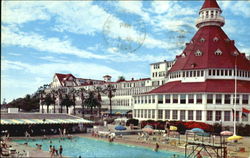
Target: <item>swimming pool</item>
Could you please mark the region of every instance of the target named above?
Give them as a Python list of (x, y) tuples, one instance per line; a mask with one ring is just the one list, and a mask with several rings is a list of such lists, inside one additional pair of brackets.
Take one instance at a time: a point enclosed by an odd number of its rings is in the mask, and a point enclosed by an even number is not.
[(163, 158), (172, 157), (174, 154), (179, 156), (177, 157), (180, 158), (184, 158), (184, 155), (181, 155), (177, 153), (164, 151), (154, 152), (152, 149), (141, 147), (129, 145), (121, 144), (113, 142), (111, 143), (103, 141), (93, 139), (89, 138), (77, 137), (73, 137), (75, 138), (60, 140), (59, 138), (49, 139), (53, 142), (51, 144), (49, 140), (38, 139), (32, 140), (25, 141), (27, 140), (12, 140), (20, 144), (24, 144), (27, 141), (29, 146), (36, 147), (36, 144), (42, 144), (42, 150), (47, 151), (49, 151), (49, 147), (50, 145), (55, 146), (57, 150), (61, 144), (63, 148), (63, 155), (69, 157), (77, 157), (81, 156), (83, 158), (90, 157), (94, 157), (99, 158), (97, 157), (122, 158)]

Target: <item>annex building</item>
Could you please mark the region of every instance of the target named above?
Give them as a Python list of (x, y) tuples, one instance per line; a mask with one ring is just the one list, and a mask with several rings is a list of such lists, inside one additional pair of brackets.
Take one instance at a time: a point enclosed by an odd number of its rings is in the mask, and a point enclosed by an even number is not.
[[(61, 87), (66, 88), (73, 87), (76, 89), (82, 88), (89, 89), (94, 89), (99, 86), (104, 88), (111, 84), (117, 89), (112, 100), (112, 108), (114, 112), (124, 112), (132, 110), (133, 118), (141, 120), (167, 120), (200, 121), (210, 123), (223, 122), (223, 125), (233, 125), (233, 108), (236, 103), (236, 121), (243, 123), (250, 123), (250, 119), (249, 115), (242, 117), (242, 108), (250, 109), (250, 61), (245, 54), (240, 52), (236, 47), (233, 40), (230, 39), (222, 29), (222, 27), (225, 23), (224, 17), (221, 16), (222, 10), (215, 0), (205, 0), (205, 1), (199, 12), (199, 16), (196, 22), (197, 32), (186, 46), (181, 54), (176, 56), (173, 61), (166, 61), (150, 64), (150, 78), (125, 80), (126, 81), (111, 82), (111, 76), (106, 75), (103, 80), (97, 80), (77, 78), (71, 74), (55, 74), (49, 89), (55, 89)], [(102, 108), (109, 108), (109, 100), (107, 96), (103, 94), (102, 99)], [(77, 99), (80, 103), (80, 98)]]

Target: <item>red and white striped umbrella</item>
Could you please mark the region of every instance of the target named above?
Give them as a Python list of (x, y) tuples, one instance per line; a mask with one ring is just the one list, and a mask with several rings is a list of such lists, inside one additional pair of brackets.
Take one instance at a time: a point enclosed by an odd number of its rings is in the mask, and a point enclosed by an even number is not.
[(223, 136), (232, 136), (233, 134), (233, 132), (229, 131), (222, 131), (220, 134)]

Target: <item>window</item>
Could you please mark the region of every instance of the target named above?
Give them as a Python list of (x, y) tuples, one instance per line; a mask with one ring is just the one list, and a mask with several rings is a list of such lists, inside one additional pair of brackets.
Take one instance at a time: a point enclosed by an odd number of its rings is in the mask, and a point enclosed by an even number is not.
[(151, 103), (151, 96), (149, 96), (148, 104), (149, 103)]
[(173, 94), (173, 103), (178, 103), (178, 94)]
[(224, 111), (224, 121), (230, 121), (231, 117), (231, 112), (229, 111)]
[(158, 110), (158, 119), (162, 119), (163, 117), (163, 110)]
[(165, 110), (165, 119), (170, 119), (170, 110)]
[(221, 104), (222, 102), (222, 95), (220, 94), (216, 94), (216, 104)]
[(186, 102), (186, 95), (185, 94), (181, 94), (180, 97), (180, 102), (181, 104), (185, 104)]
[(228, 76), (228, 70), (225, 70), (225, 76)]
[(203, 53), (199, 50), (198, 50), (193, 54), (196, 56), (202, 56)]
[(218, 48), (215, 52), (215, 55), (222, 55), (222, 51), (219, 49)]
[(186, 120), (186, 114), (185, 116), (186, 112), (185, 110), (180, 110), (180, 120)]
[(136, 113), (137, 110), (134, 110), (133, 116), (136, 117), (137, 116)]
[(221, 76), (224, 76), (224, 70), (221, 70)]
[(193, 110), (188, 110), (188, 120), (193, 120)]
[(163, 104), (163, 95), (158, 95), (158, 104)]
[(155, 110), (152, 110), (152, 117), (154, 120), (155, 116)]
[(155, 103), (155, 96), (153, 94), (152, 99), (152, 103)]
[(148, 110), (148, 118), (151, 118), (151, 110)]
[(192, 94), (188, 94), (188, 103), (194, 103), (194, 95)]
[(209, 76), (213, 75), (212, 74), (212, 70), (209, 69)]
[(168, 95), (165, 95), (165, 103), (170, 103), (170, 94), (166, 94)]
[(220, 40), (216, 37), (214, 37), (213, 40), (214, 42), (218, 42), (216, 41)]
[(173, 110), (172, 113), (172, 119), (177, 119), (178, 117), (178, 111), (177, 110)]
[(213, 102), (213, 94), (207, 94), (207, 102), (208, 104), (212, 104)]
[(196, 94), (196, 102), (197, 104), (201, 104), (202, 102), (202, 94)]
[(213, 117), (213, 111), (207, 111), (207, 121), (212, 121)]
[(202, 37), (200, 40), (200, 42), (205, 42), (205, 39)]
[(147, 118), (147, 109), (145, 109), (144, 112), (144, 118)]
[(244, 104), (248, 104), (248, 95), (247, 94), (243, 94), (243, 97), (242, 100), (243, 98), (242, 103)]
[(230, 100), (231, 96), (230, 94), (225, 94), (224, 103), (225, 104), (230, 104)]
[(140, 116), (140, 110), (138, 109), (137, 117), (139, 118)]
[[(239, 104), (239, 95), (237, 93), (236, 98), (236, 104)], [(234, 96), (234, 104), (235, 102), (235, 94)]]
[(221, 119), (221, 111), (216, 111), (216, 119), (215, 117), (216, 121), (220, 121)]
[(141, 109), (141, 118), (143, 118), (143, 111), (145, 110)]
[(201, 110), (197, 110), (196, 113), (196, 120), (202, 120), (202, 111)]

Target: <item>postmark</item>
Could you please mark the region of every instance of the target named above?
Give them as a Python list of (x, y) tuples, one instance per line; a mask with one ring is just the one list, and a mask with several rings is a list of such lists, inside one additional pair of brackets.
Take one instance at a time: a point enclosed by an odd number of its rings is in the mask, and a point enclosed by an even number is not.
[(117, 51), (126, 53), (130, 53), (134, 52), (140, 48), (143, 44), (145, 40), (146, 36), (146, 31), (145, 24), (141, 18), (123, 10), (119, 15), (121, 15), (119, 17), (109, 16), (105, 22), (103, 26), (103, 36), (104, 40), (108, 47), (112, 49), (117, 52)]

